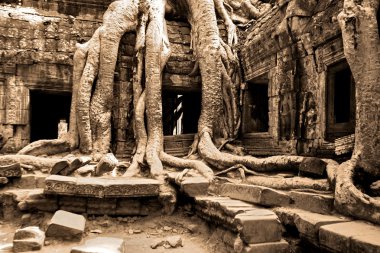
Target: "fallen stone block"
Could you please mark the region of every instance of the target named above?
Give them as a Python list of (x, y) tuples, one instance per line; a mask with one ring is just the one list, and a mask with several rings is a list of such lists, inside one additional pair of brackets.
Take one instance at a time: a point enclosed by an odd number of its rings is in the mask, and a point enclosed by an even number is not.
[(299, 167), (299, 169), (300, 175), (318, 177), (324, 177), (326, 174), (326, 166), (327, 164), (322, 159), (313, 157), (308, 157), (304, 158)]
[(333, 194), (322, 194), (305, 192), (297, 191), (292, 191), (289, 193), (293, 203), (291, 206), (292, 207), (309, 211), (322, 214), (330, 214), (334, 209), (334, 198)]
[(170, 236), (163, 239), (158, 239), (154, 241), (151, 245), (151, 248), (154, 249), (158, 248), (158, 247), (162, 246), (165, 248), (172, 248), (183, 247), (183, 245), (182, 238), (179, 236)]
[(44, 243), (45, 237), (45, 233), (42, 231), (37, 227), (24, 227), (26, 228), (19, 229), (15, 232), (13, 240), (13, 251), (16, 252), (36, 251), (41, 249)]
[(219, 186), (218, 195), (229, 197), (233, 199), (236, 199), (266, 206), (287, 206), (291, 203), (291, 199), (286, 193), (266, 187), (259, 186), (246, 184), (240, 184), (226, 183)]
[[(334, 252), (380, 252), (379, 242), (380, 234), (380, 227), (372, 224), (360, 221), (354, 221), (350, 222), (347, 222), (322, 226), (320, 227), (319, 234), (319, 239), (321, 247)], [(354, 251), (354, 249), (359, 249), (361, 248), (370, 249), (375, 249), (372, 251)]]
[(95, 176), (100, 176), (107, 172), (109, 172), (113, 170), (118, 164), (118, 160), (116, 158), (112, 153), (108, 153), (101, 158), (96, 167), (95, 172)]
[(71, 249), (71, 253), (124, 253), (125, 249), (124, 240), (119, 238), (105, 237), (96, 237), (98, 238), (90, 239), (85, 241), (84, 245), (78, 246), (76, 246)]
[(72, 239), (79, 239), (81, 238), (85, 228), (86, 219), (81, 215), (76, 214), (61, 210), (60, 210), (55, 213), (50, 222), (46, 231), (46, 237), (52, 237), (71, 240)]
[(77, 174), (83, 176), (87, 176), (92, 175), (95, 171), (96, 165), (93, 165), (89, 164), (87, 165), (86, 165), (82, 167), (81, 167), (77, 170), (76, 171)]
[(282, 226), (277, 217), (275, 213), (269, 210), (265, 209), (256, 209), (254, 210), (248, 211), (235, 216), (234, 223), (237, 227), (241, 237), (243, 241), (249, 244), (280, 241), (282, 236)]
[(22, 175), (22, 171), (20, 163), (12, 163), (14, 164), (4, 165), (0, 165), (0, 177), (21, 177)]
[(244, 248), (242, 252), (245, 253), (284, 253), (288, 252), (289, 244), (284, 240), (280, 240), (282, 241), (276, 242), (260, 243), (254, 244), (250, 244), (246, 247)]

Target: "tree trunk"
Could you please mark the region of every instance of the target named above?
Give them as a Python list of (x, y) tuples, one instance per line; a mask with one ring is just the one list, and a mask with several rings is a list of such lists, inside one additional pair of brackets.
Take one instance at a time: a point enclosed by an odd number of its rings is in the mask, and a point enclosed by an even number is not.
[(380, 44), (377, 19), (376, 17), (379, 6), (379, 0), (362, 0), (358, 1), (350, 0), (345, 0), (343, 9), (338, 17), (342, 32), (345, 56), (349, 64), (355, 81), (356, 95), (356, 119), (354, 155), (358, 157), (358, 165), (367, 172), (375, 176), (380, 176), (380, 84)]

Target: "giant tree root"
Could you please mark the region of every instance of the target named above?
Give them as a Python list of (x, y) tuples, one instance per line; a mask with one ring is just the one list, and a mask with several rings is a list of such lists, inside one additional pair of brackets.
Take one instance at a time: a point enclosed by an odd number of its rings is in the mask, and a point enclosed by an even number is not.
[(0, 164), (7, 164), (20, 163), (21, 165), (25, 165), (34, 167), (34, 168), (43, 172), (49, 172), (53, 169), (52, 168), (58, 165), (59, 166), (68, 166), (68, 162), (66, 159), (54, 158), (50, 158), (38, 157), (29, 155), (25, 155), (17, 154), (15, 155), (6, 155), (0, 156)]
[(336, 209), (343, 214), (349, 215), (358, 218), (370, 221), (380, 225), (380, 200), (371, 197), (361, 191), (355, 186), (353, 182), (357, 165), (357, 158), (354, 157), (350, 160), (345, 162), (340, 165), (337, 171), (336, 177), (335, 200), (334, 204)]
[(69, 142), (63, 139), (55, 139), (51, 140), (40, 140), (33, 142), (26, 146), (17, 153), (20, 155), (31, 155), (35, 156), (42, 155), (53, 155), (70, 151), (70, 146)]

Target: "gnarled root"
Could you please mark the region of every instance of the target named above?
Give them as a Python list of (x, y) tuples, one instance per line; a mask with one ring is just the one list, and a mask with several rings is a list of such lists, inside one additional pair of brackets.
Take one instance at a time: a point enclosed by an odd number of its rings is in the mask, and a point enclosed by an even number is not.
[(357, 158), (354, 157), (350, 160), (345, 162), (340, 165), (337, 171), (336, 177), (335, 196), (335, 200), (334, 204), (336, 209), (340, 212), (344, 214), (349, 215), (361, 219), (367, 220), (375, 223), (380, 225), (380, 200), (371, 197), (361, 191), (355, 186), (353, 182), (358, 162)]
[(31, 143), (26, 146), (17, 153), (20, 155), (31, 155), (35, 156), (44, 155), (53, 155), (69, 151), (70, 149), (70, 144), (68, 141), (61, 139), (54, 139), (52, 140), (39, 140)]

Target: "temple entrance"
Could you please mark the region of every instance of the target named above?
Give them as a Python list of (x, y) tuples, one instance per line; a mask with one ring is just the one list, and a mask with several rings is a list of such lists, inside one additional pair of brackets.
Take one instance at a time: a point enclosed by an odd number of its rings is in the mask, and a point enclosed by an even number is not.
[(244, 122), (243, 131), (245, 133), (249, 133), (268, 132), (269, 126), (269, 117), (268, 113), (269, 109), (268, 105), (269, 101), (268, 92), (268, 83), (248, 83), (248, 90), (246, 91), (244, 112), (243, 113)]
[(162, 99), (163, 111), (163, 127), (165, 136), (172, 135), (177, 135), (195, 133), (197, 132), (197, 128), (198, 120), (200, 115), (201, 107), (201, 94), (198, 92), (181, 93), (172, 91), (163, 91)]
[(329, 68), (328, 77), (327, 100), (327, 134), (328, 139), (336, 139), (334, 138), (354, 133), (355, 123), (355, 85), (348, 63), (345, 61), (334, 65)]
[(58, 134), (58, 123), (64, 119), (67, 123), (69, 120), (71, 101), (71, 93), (67, 92), (50, 92), (38, 90), (30, 90), (30, 122), (31, 126), (30, 133), (30, 140), (31, 142), (42, 139), (53, 139), (57, 138)]

